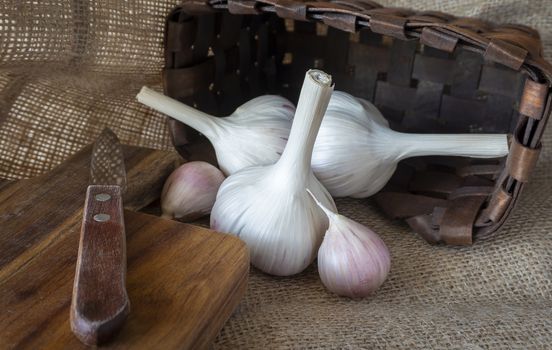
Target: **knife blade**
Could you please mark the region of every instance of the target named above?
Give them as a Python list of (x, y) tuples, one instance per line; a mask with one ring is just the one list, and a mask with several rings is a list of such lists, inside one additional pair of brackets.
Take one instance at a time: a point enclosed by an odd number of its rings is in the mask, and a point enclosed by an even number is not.
[(123, 209), (122, 195), (126, 187), (126, 175), (123, 152), (117, 137), (110, 129), (105, 128), (94, 144), (91, 157), (89, 183), (85, 201), (71, 306), (70, 321), (72, 332), (84, 343), (90, 345), (100, 344), (110, 339), (122, 326), (130, 310), (130, 304), (126, 289), (126, 242)]

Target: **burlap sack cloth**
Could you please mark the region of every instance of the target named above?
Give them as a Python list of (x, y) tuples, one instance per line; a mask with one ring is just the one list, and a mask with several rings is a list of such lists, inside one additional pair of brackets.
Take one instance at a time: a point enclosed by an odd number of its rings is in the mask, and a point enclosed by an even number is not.
[[(462, 249), (431, 246), (409, 231), (406, 225), (385, 219), (369, 200), (340, 200), (336, 203), (343, 214), (371, 227), (381, 235), (391, 250), (393, 264), (387, 283), (373, 296), (360, 301), (341, 298), (326, 291), (319, 280), (315, 265), (293, 278), (276, 278), (252, 271), (247, 295), (216, 340), (215, 348), (457, 348), (468, 349), (491, 348), (552, 348), (552, 140), (550, 127), (544, 138), (539, 165), (518, 206), (500, 233), (494, 238)], [(23, 178), (39, 175), (94, 139), (105, 126), (111, 127), (125, 143), (163, 149), (171, 148), (164, 117), (138, 104), (133, 97), (143, 84), (161, 89), (162, 43), (165, 16), (179, 1), (157, 0), (145, 1), (91, 0), (57, 1), (5, 0), (0, 5), (0, 178)], [(517, 22), (535, 27), (542, 35), (548, 61), (552, 59), (552, 3), (547, 0), (478, 0), (435, 1), (379, 0), (382, 5), (438, 10), (461, 16), (474, 16), (497, 22)]]

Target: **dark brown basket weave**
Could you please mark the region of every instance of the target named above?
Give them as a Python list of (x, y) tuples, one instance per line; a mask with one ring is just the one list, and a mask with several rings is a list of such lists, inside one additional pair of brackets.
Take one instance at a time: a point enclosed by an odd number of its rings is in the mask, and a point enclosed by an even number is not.
[[(497, 231), (511, 211), (538, 158), (542, 133), (550, 113), (549, 85), (552, 79), (552, 66), (543, 59), (539, 34), (529, 27), (518, 25), (496, 25), (472, 18), (458, 18), (439, 12), (417, 13), (406, 9), (384, 8), (371, 1), (304, 2), (287, 0), (265, 1), (189, 1), (174, 10), (168, 18), (165, 38), (166, 66), (164, 73), (164, 89), (167, 94), (214, 115), (225, 116), (248, 99), (267, 93), (277, 93), (295, 102), (306, 70), (314, 67), (323, 69), (334, 76), (336, 88), (374, 102), (396, 130), (423, 133), (512, 133), (508, 159), (476, 160), (454, 157), (420, 157), (401, 162), (392, 180), (374, 199), (390, 218), (404, 218), (412, 229), (430, 242), (443, 242), (449, 244), (470, 244), (474, 238), (484, 238)], [(204, 139), (183, 125), (171, 119), (170, 127), (175, 147), (185, 158), (213, 160), (212, 149)]]

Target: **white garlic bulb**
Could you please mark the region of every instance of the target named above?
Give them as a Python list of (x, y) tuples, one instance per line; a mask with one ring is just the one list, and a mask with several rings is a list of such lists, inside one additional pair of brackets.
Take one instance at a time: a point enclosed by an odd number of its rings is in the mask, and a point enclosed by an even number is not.
[(364, 297), (378, 289), (386, 279), (391, 267), (391, 258), (388, 248), (380, 237), (367, 227), (344, 216), (331, 211), (316, 199), (315, 195), (311, 194), (315, 202), (322, 208), (329, 218), (329, 225), (318, 253), (318, 271), (323, 284), (331, 291), (339, 295), (355, 298)]
[(222, 172), (214, 166), (206, 162), (200, 161), (193, 161), (182, 165), (172, 172), (165, 182), (161, 196), (162, 217), (169, 219), (177, 219), (183, 221), (191, 221), (197, 219), (210, 213), (215, 201), (218, 190), (225, 178)]
[(312, 160), (312, 167), (317, 177), (334, 197), (343, 197), (347, 196), (361, 198), (371, 196), (382, 188), (393, 174), (399, 161), (409, 157), (431, 155), (463, 156), (481, 158), (493, 158), (508, 155), (508, 143), (506, 134), (459, 134), (455, 135), (435, 134), (410, 134), (395, 132), (389, 128), (388, 123), (375, 106), (368, 101), (354, 97), (344, 92), (335, 91), (330, 101), (315, 144)]
[(271, 95), (266, 95), (255, 98), (238, 107), (233, 114), (224, 118), (219, 118), (211, 116), (148, 88), (144, 86), (137, 96), (138, 101), (183, 123), (202, 133), (213, 145), (220, 168), (226, 175), (232, 174), (239, 170), (252, 166), (273, 164), (278, 160), (284, 149), (288, 138), (295, 108), (291, 102), (281, 96)]
[(306, 75), (287, 145), (280, 159), (273, 165), (247, 168), (228, 177), (221, 186), (211, 213), (211, 228), (236, 235), (246, 242), (250, 250), (252, 264), (263, 271), (275, 275), (286, 276), (301, 272), (314, 260), (328, 222), (324, 213), (311, 199), (304, 189), (308, 187), (327, 207), (336, 209), (331, 196), (315, 177), (310, 166), (313, 145), (323, 116), (332, 91), (331, 76), (317, 70), (309, 70)]

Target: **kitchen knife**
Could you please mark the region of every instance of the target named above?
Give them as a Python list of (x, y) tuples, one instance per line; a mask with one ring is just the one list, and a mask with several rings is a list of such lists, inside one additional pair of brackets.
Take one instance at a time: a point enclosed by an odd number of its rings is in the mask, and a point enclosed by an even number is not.
[(130, 310), (130, 305), (126, 289), (126, 242), (122, 200), (122, 195), (126, 186), (126, 175), (123, 152), (117, 137), (111, 130), (105, 128), (93, 146), (90, 167), (90, 184), (87, 189), (85, 202), (71, 306), (70, 316), (71, 330), (84, 344), (95, 345), (107, 341), (120, 329)]

